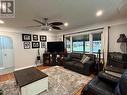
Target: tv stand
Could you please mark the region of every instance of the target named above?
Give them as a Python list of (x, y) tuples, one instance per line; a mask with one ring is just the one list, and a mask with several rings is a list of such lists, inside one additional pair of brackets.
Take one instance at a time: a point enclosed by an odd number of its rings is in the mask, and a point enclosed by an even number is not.
[(64, 54), (62, 53), (47, 53), (49, 52), (43, 54), (43, 65), (46, 66), (50, 66), (59, 65), (63, 65), (65, 61), (64, 60)]

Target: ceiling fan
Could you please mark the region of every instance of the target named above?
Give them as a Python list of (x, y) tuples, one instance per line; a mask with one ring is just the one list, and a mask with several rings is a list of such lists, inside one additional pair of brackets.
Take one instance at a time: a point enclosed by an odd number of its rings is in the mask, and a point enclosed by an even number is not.
[(32, 26), (29, 27), (41, 27), (43, 31), (44, 30), (48, 30), (46, 31), (50, 30), (49, 31), (52, 29), (59, 30), (63, 30), (58, 26), (64, 25), (64, 23), (62, 22), (53, 22), (49, 23), (48, 20), (48, 18), (44, 18), (43, 17), (44, 21), (45, 22), (35, 19), (32, 20), (42, 25)]

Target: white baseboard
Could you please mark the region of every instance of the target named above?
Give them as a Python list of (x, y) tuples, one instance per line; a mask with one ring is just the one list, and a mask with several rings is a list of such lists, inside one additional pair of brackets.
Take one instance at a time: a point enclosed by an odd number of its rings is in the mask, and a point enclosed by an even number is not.
[(37, 66), (44, 65), (42, 64), (44, 63), (39, 63), (34, 66)]
[(28, 68), (37, 66), (35, 65), (30, 65), (32, 66), (28, 66), (15, 69), (15, 71)]

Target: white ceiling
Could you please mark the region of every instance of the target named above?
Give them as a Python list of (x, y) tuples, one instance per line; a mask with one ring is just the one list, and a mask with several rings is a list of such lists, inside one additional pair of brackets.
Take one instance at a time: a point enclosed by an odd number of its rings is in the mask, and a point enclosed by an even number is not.
[[(40, 19), (46, 17), (50, 18), (49, 19), (49, 22), (56, 21), (61, 21), (66, 22), (66, 20), (69, 24), (69, 26), (67, 27), (63, 27), (63, 30), (65, 30), (80, 27), (87, 25), (93, 24), (106, 21), (118, 19), (127, 17), (127, 11), (126, 13), (127, 7), (127, 0), (15, 0), (16, 2), (16, 15), (14, 19), (3, 19), (5, 22), (5, 24), (0, 26), (4, 26), (18, 28), (25, 28), (26, 26), (37, 25), (39, 24), (35, 22), (31, 19), (36, 18)], [(98, 9), (99, 11), (100, 9), (104, 11), (104, 14), (100, 17), (96, 17), (95, 15)], [(34, 30), (37, 29), (41, 29), (39, 28), (34, 28)], [(29, 29), (31, 29), (30, 27)]]

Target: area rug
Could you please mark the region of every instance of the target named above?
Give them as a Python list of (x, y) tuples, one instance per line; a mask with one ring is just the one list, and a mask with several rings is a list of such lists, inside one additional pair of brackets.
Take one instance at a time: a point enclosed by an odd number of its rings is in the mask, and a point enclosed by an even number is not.
[[(48, 91), (45, 91), (37, 95), (73, 95), (80, 89), (88, 83), (92, 78), (84, 75), (82, 75), (78, 73), (62, 68), (64, 67), (55, 66), (53, 67), (52, 67), (42, 70), (42, 72), (46, 73), (48, 76), (49, 81), (48, 79), (49, 88)], [(10, 80), (0, 83), (0, 89), (2, 89), (4, 93), (4, 95), (18, 95), (18, 90), (15, 80)]]

